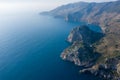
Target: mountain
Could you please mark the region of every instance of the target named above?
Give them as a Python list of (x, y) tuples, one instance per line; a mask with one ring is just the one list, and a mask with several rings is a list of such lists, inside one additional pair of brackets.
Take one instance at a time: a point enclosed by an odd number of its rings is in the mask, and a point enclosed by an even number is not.
[(96, 59), (101, 55), (93, 51), (94, 49), (93, 50), (92, 44), (100, 40), (104, 35), (105, 34), (93, 31), (91, 29), (90, 30), (88, 26), (80, 26), (75, 28), (70, 32), (70, 33), (67, 40), (69, 42), (73, 44), (70, 46), (66, 49), (65, 49), (61, 55), (61, 58), (65, 60), (67, 60), (73, 62), (77, 65), (80, 66), (85, 66), (83, 67), (87, 66), (87, 67), (92, 65)]
[(120, 19), (120, 1), (115, 1), (113, 2), (97, 3), (91, 3), (81, 2), (69, 4), (61, 6), (55, 9), (48, 12), (44, 12), (47, 14), (55, 16), (53, 17), (58, 17), (63, 18), (67, 21), (84, 21), (84, 22), (97, 24), (101, 26), (104, 31), (106, 28), (105, 26), (109, 25), (112, 20), (112, 22), (114, 21), (118, 21), (119, 23)]
[[(80, 73), (84, 73), (88, 72), (95, 75), (100, 77), (104, 79), (102, 80), (119, 80), (120, 78), (120, 0), (112, 2), (95, 3), (91, 3), (81, 2), (64, 5), (57, 8), (48, 12), (44, 12), (43, 14), (52, 15), (52, 16), (62, 18), (66, 20), (66, 21), (81, 22), (83, 22), (82, 21), (87, 23), (99, 25), (101, 28), (104, 36), (101, 37), (101, 36), (100, 32), (99, 34), (91, 31), (85, 26), (84, 26), (85, 28), (81, 27), (83, 28), (78, 27), (72, 30), (67, 40), (71, 43), (72, 41), (72, 45), (70, 46), (62, 52), (61, 56), (63, 60), (67, 60), (75, 63), (76, 65), (85, 67), (87, 67), (81, 70), (80, 69)], [(97, 41), (92, 41), (96, 38), (98, 38)], [(88, 35), (84, 35), (87, 33), (88, 33)]]

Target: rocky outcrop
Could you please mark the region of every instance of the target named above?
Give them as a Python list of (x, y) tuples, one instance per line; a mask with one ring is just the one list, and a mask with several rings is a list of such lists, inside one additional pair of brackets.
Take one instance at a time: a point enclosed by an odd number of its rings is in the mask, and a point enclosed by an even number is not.
[(97, 53), (93, 51), (93, 47), (92, 44), (100, 39), (104, 36), (102, 33), (95, 32), (89, 29), (88, 26), (79, 26), (81, 27), (77, 27), (75, 28), (71, 31), (69, 36), (68, 37), (67, 41), (73, 44), (70, 46), (62, 52), (61, 57), (62, 59), (70, 61), (75, 63), (76, 65), (81, 66), (87, 67), (92, 66), (95, 62), (95, 61), (100, 55)]
[(46, 13), (55, 17), (58, 17), (63, 18), (67, 21), (74, 21), (81, 22), (81, 21), (94, 24), (100, 25), (104, 33), (106, 29), (106, 28), (111, 25), (111, 22), (118, 22), (116, 23), (120, 22), (120, 0), (111, 2), (97, 3), (93, 3), (79, 2), (65, 5), (58, 7), (55, 9), (48, 12), (46, 12)]
[(105, 36), (102, 34), (104, 33), (92, 31), (93, 30), (89, 29), (89, 27), (84, 25), (85, 26), (82, 26), (74, 28), (73, 29), (70, 33), (68, 37), (67, 41), (71, 43), (75, 41), (80, 41), (84, 43), (89, 45), (101, 39), (101, 37)]
[(67, 48), (62, 52), (61, 57), (64, 60), (70, 61), (74, 63), (75, 65), (84, 67), (81, 71), (80, 69), (80, 73), (88, 73), (93, 74), (98, 77), (98, 76), (104, 80), (119, 80), (120, 78), (120, 58), (119, 54), (120, 55), (118, 51), (115, 52), (114, 57), (112, 54), (112, 56), (107, 54), (107, 56), (105, 56), (106, 54), (105, 55), (98, 52), (97, 53), (96, 47), (97, 49), (96, 45), (103, 37), (104, 39), (104, 34), (102, 33), (95, 32), (91, 30), (86, 26), (80, 26), (75, 28), (71, 31), (69, 36), (68, 37), (67, 41), (73, 44)]
[(81, 66), (88, 67), (92, 66), (95, 62), (94, 62), (100, 55), (98, 53), (94, 53), (92, 47), (89, 46), (84, 44), (81, 42), (77, 42), (75, 41), (74, 43), (62, 52), (61, 57), (64, 61), (65, 60), (69, 61), (74, 62), (75, 65)]
[(97, 64), (90, 68), (85, 68), (87, 69), (80, 70), (80, 73), (91, 73), (95, 75), (96, 76), (98, 76), (103, 79), (108, 80), (119, 80), (120, 78), (120, 72), (119, 74), (120, 69), (119, 71), (120, 67), (119, 65), (120, 63), (120, 57), (115, 57), (117, 58), (113, 58), (107, 59), (106, 57), (105, 63), (99, 64)]
[(80, 66), (89, 67), (79, 71), (82, 73), (91, 73), (102, 78), (104, 80), (120, 80), (120, 0), (117, 0), (119, 1), (100, 3), (86, 3), (82, 2), (65, 5), (59, 7), (49, 12), (47, 12), (45, 13), (56, 17), (64, 18), (66, 21), (70, 21), (81, 22), (81, 21), (94, 24), (99, 25), (104, 33), (104, 37), (103, 34), (101, 37), (101, 33), (97, 33), (90, 30), (86, 26), (82, 27), (78, 27), (73, 29), (68, 37), (67, 41), (68, 41), (73, 44), (72, 45), (63, 51), (61, 55), (62, 59), (70, 61), (75, 63), (76, 65)]

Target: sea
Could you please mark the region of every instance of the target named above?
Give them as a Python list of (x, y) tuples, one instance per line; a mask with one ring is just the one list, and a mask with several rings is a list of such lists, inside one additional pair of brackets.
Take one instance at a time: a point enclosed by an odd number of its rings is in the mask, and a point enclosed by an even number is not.
[[(96, 77), (89, 74), (80, 74), (79, 71), (81, 67), (76, 66), (72, 63), (68, 61), (63, 61), (60, 57), (60, 55), (64, 49), (71, 45), (67, 43), (66, 40), (72, 28), (76, 27), (80, 25), (84, 25), (86, 23), (80, 22), (67, 22), (62, 19), (56, 18), (55, 18), (51, 16), (40, 15), (39, 13), (31, 14), (29, 13), (27, 14), (4, 15), (0, 15), (0, 80), (94, 80), (97, 78)], [(94, 27), (93, 30), (97, 30)], [(90, 26), (91, 28), (92, 30), (92, 26)]]

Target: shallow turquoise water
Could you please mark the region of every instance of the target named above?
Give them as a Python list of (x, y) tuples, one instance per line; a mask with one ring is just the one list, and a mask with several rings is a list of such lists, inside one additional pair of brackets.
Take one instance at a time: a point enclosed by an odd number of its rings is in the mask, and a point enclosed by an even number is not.
[(48, 16), (43, 16), (39, 15), (35, 14), (37, 15), (27, 15), (5, 16), (1, 16), (0, 23), (0, 80), (94, 80), (93, 76), (86, 74), (82, 75), (78, 73), (79, 69), (80, 68), (76, 66), (69, 62), (63, 61), (60, 57), (61, 52), (68, 46), (68, 43), (64, 42), (72, 28), (79, 25), (82, 25), (82, 23), (70, 23), (60, 19), (56, 19), (52, 17)]

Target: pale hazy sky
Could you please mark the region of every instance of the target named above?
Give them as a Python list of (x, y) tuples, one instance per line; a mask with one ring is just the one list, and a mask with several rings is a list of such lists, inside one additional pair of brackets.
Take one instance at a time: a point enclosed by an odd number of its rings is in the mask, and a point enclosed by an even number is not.
[(13, 12), (12, 11), (16, 12), (23, 11), (29, 11), (30, 10), (37, 11), (40, 12), (38, 11), (50, 10), (54, 8), (63, 4), (71, 3), (76, 2), (82, 1), (87, 2), (103, 2), (114, 1), (116, 0), (0, 0), (0, 13), (3, 12), (11, 12), (9, 11)]

